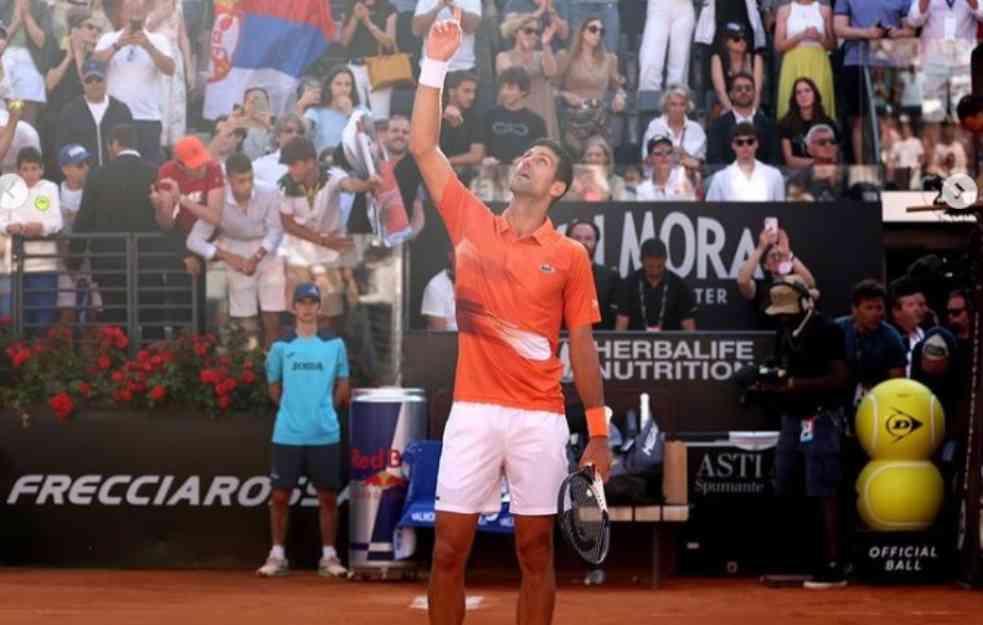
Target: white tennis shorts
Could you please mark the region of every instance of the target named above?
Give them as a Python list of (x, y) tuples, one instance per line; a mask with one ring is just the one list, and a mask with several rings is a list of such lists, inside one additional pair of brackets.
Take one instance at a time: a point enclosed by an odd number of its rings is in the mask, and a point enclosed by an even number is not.
[(508, 480), (510, 493), (510, 512), (515, 515), (551, 515), (556, 513), (558, 491), (568, 472), (566, 449), (569, 433), (565, 415), (556, 413), (524, 410), (488, 404), (454, 402), (445, 430), (436, 488), (436, 509), (465, 514), (491, 514), (500, 511), (500, 480), (503, 473)]

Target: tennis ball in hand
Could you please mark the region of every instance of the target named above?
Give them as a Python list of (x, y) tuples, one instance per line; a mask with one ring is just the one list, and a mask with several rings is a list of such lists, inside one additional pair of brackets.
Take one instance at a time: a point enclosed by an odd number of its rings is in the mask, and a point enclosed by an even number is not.
[(856, 483), (858, 511), (861, 517), (870, 528), (876, 531), (914, 531), (926, 529), (933, 523), (941, 507), (943, 499), (943, 479), (935, 465), (927, 461), (888, 461), (872, 461), (863, 469)]
[(944, 437), (945, 421), (943, 409), (930, 389), (916, 381), (898, 378), (886, 381), (878, 385), (865, 396), (856, 412), (856, 433), (864, 449), (874, 460), (929, 460)]

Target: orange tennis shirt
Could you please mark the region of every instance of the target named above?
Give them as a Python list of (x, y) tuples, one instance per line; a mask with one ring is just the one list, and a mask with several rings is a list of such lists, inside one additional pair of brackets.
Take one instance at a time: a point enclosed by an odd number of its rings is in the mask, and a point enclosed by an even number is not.
[(589, 260), (584, 246), (557, 233), (549, 219), (530, 236), (518, 238), (506, 219), (493, 213), (454, 177), (446, 184), (439, 208), (455, 250), (455, 289), (459, 344), (454, 397), (456, 401), (485, 403), (522, 409), (564, 413), (564, 403), (560, 383), (563, 367), (557, 355), (559, 334), (563, 321), (570, 329), (599, 322), (600, 313)]

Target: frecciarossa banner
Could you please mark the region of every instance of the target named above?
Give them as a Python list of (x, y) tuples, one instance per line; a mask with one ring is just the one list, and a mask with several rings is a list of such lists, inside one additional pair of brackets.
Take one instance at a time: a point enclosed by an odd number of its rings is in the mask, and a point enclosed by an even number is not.
[[(879, 205), (848, 202), (804, 204), (776, 203), (560, 203), (549, 212), (554, 225), (565, 233), (566, 225), (575, 219), (591, 219), (601, 231), (601, 241), (594, 261), (616, 269), (624, 277), (641, 267), (640, 251), (643, 241), (657, 236), (666, 243), (669, 254), (666, 267), (684, 279), (693, 292), (699, 307), (696, 319), (699, 330), (744, 330), (752, 328), (752, 308), (738, 293), (736, 278), (742, 265), (755, 248), (766, 217), (777, 217), (780, 228), (788, 232), (792, 251), (815, 275), (821, 295), (821, 309), (835, 315), (849, 313), (851, 287), (862, 279), (882, 275), (881, 211)], [(410, 327), (425, 328), (420, 312), (421, 297), (429, 279), (446, 267), (448, 236), (438, 213), (429, 208), (425, 228), (411, 245), (409, 300)], [(500, 205), (492, 205), (497, 212), (505, 208)]]

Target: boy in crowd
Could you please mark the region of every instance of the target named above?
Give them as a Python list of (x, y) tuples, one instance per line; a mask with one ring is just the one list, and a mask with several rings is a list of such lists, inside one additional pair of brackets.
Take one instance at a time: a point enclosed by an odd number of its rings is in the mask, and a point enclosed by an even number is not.
[(526, 107), (524, 103), (530, 88), (530, 78), (525, 69), (514, 65), (499, 74), (499, 104), (488, 112), (485, 118), (485, 143), (488, 153), (484, 164), (510, 163), (522, 154), (537, 140), (546, 137), (546, 127), (543, 118)]
[[(68, 241), (64, 240), (60, 242), (60, 249), (57, 306), (60, 312), (60, 322), (70, 327), (79, 321), (78, 312), (79, 304), (86, 309), (101, 309), (101, 299), (91, 280), (88, 261), (83, 261), (83, 265), (79, 272), (70, 272), (65, 265), (64, 259), (69, 253)], [(70, 144), (62, 147), (58, 155), (58, 160), (64, 179), (60, 186), (60, 200), (63, 223), (63, 233), (71, 235), (82, 200), (83, 192), (90, 169), (92, 155), (82, 145)]]

